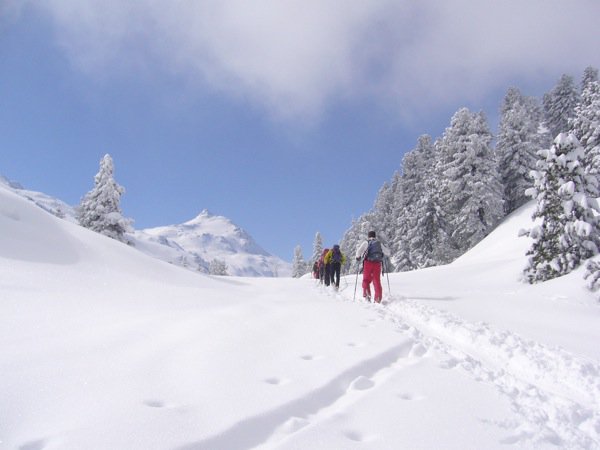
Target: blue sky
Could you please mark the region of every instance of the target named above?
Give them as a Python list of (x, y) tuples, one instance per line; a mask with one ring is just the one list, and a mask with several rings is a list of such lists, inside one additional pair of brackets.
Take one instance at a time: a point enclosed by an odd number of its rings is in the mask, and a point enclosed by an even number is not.
[(494, 129), (500, 102), (509, 85), (518, 86), (526, 95), (543, 95), (564, 72), (573, 75), (578, 83), (585, 66), (600, 67), (599, 32), (600, 3), (595, 0), (475, 2), (464, 0), (410, 2), (386, 0), (341, 3), (327, 0), (165, 2), (114, 0), (6, 0), (0, 4), (0, 173), (32, 190), (42, 191), (75, 205), (92, 186), (101, 156), (110, 152), (115, 163), (117, 181), (127, 189), (122, 199), (123, 212), (141, 228), (185, 222), (206, 208), (246, 229), (268, 251), (290, 261), (297, 243), (309, 257), (315, 233), (320, 230), (328, 247), (339, 239), (354, 218), (370, 209), (379, 188), (399, 169), (403, 154), (414, 147), (419, 134), (441, 135), (456, 110), (463, 106), (486, 112)]

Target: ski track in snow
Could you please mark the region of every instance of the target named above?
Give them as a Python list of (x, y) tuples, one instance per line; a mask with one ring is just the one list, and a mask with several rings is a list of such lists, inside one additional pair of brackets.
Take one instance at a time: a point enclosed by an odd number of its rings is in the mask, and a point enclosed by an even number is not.
[[(399, 361), (411, 358), (414, 341), (409, 339), (369, 359), (365, 360), (341, 373), (322, 386), (310, 391), (306, 395), (258, 415), (242, 420), (226, 430), (206, 439), (180, 447), (180, 450), (223, 449), (233, 450), (261, 446), (271, 446), (293, 433), (311, 424), (319, 421), (321, 416), (327, 416), (330, 408), (335, 409), (335, 404), (345, 402), (348, 398), (367, 391), (376, 385), (375, 380), (380, 372), (387, 370)], [(356, 441), (358, 436), (353, 435)]]
[[(401, 343), (386, 350), (349, 368), (319, 387), (296, 399), (253, 417), (246, 418), (227, 429), (203, 440), (184, 445), (178, 450), (225, 449), (231, 450), (250, 448), (275, 448), (290, 435), (313, 424), (317, 424), (338, 413), (346, 406), (366, 394), (392, 371), (398, 370), (419, 360), (426, 352), (422, 345), (408, 334)], [(344, 434), (351, 442), (369, 442), (370, 436), (348, 429)], [(286, 382), (278, 378), (270, 378), (263, 381), (275, 386)], [(320, 358), (319, 356), (306, 354), (300, 357), (307, 361)], [(362, 347), (363, 343), (347, 342), (348, 347)], [(406, 393), (405, 400), (411, 400), (418, 398)], [(339, 291), (332, 294), (337, 299), (343, 298)], [(321, 294), (332, 292), (328, 289), (321, 288)], [(348, 286), (340, 285), (340, 291)]]
[[(426, 306), (415, 300), (397, 295), (387, 297), (382, 305), (360, 302), (367, 308), (376, 308), (381, 319), (392, 321), (415, 342), (414, 349), (422, 348), (418, 355), (433, 351), (441, 360), (440, 367), (447, 369), (461, 369), (478, 382), (493, 384), (501, 395), (508, 397), (514, 411), (522, 419), (517, 423), (500, 424), (513, 431), (511, 435), (500, 443), (510, 445), (519, 444), (537, 447), (547, 445), (573, 449), (600, 448), (600, 365), (587, 359), (570, 353), (560, 347), (549, 347), (534, 341), (529, 341), (510, 331), (498, 330), (485, 323), (471, 323), (442, 310)], [(326, 295), (345, 301), (353, 301), (349, 294), (326, 290)]]

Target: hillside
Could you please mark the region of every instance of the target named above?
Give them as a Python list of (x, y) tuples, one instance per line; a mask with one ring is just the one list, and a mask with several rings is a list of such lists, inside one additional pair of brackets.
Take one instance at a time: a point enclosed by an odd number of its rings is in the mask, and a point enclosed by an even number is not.
[[(148, 255), (191, 270), (207, 273), (212, 260), (216, 259), (227, 263), (228, 275), (241, 276), (259, 276), (274, 277), (291, 275), (291, 265), (279, 258), (271, 255), (260, 247), (250, 235), (227, 218), (211, 214), (205, 210), (195, 218), (182, 224), (159, 227), (132, 231), (128, 236), (129, 242), (137, 249)], [(0, 175), (0, 185), (27, 199), (46, 211), (73, 223), (77, 223), (73, 207), (58, 199), (41, 192), (27, 190), (17, 182), (13, 182)]]

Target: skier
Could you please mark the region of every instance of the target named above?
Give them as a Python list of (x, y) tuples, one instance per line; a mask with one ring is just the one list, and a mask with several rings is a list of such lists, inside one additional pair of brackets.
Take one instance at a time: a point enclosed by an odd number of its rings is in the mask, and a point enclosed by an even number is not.
[(339, 288), (341, 267), (346, 261), (345, 255), (341, 251), (339, 245), (335, 244), (331, 250), (325, 255), (324, 259), (325, 263), (330, 265), (329, 266), (330, 282), (334, 287), (337, 291)]
[(382, 287), (380, 278), (382, 270), (382, 264), (385, 256), (389, 256), (389, 249), (377, 239), (375, 231), (368, 231), (368, 240), (361, 243), (356, 252), (356, 261), (363, 261), (363, 278), (362, 283), (363, 293), (363, 297), (371, 302), (371, 293), (370, 284), (373, 283), (375, 292), (374, 301), (379, 304), (382, 299)]
[(321, 284), (326, 283), (324, 284), (329, 285), (329, 273), (327, 269), (327, 267), (324, 261), (324, 256), (328, 253), (329, 249), (325, 248), (322, 253), (319, 259), (319, 274), (320, 282)]

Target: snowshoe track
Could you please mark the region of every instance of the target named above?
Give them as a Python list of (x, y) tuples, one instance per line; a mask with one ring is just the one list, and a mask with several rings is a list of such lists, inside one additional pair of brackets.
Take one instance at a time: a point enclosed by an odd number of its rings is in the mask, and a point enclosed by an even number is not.
[(516, 426), (517, 432), (503, 443), (527, 442), (535, 446), (547, 444), (568, 448), (600, 448), (600, 364), (572, 354), (561, 348), (549, 347), (533, 341), (528, 341), (510, 331), (496, 330), (486, 323), (470, 323), (447, 312), (426, 306), (416, 301), (398, 296), (390, 298), (388, 306), (379, 306), (381, 317), (395, 322), (416, 340), (444, 357), (441, 367), (462, 369), (480, 382), (493, 383), (500, 393), (508, 397), (514, 410), (525, 420)]

